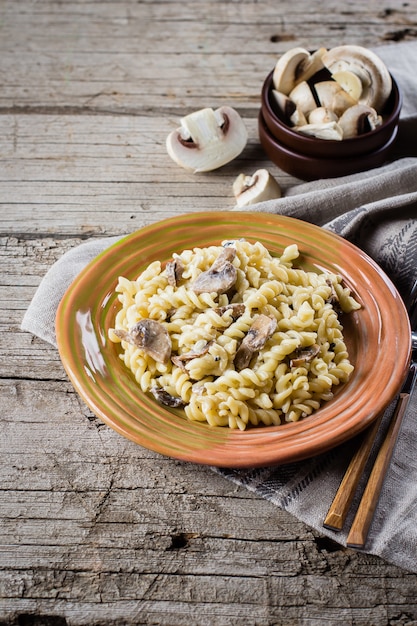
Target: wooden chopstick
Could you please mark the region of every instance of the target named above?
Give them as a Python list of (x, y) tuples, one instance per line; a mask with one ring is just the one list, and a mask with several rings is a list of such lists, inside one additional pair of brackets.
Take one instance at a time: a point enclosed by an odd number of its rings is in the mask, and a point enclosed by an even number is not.
[[(405, 413), (410, 395), (417, 377), (417, 367), (415, 362), (410, 368), (406, 381), (400, 394), (386, 434), (377, 456), (347, 538), (347, 546), (358, 548), (364, 547), (380, 494), (384, 480), (397, 440), (403, 417)], [(348, 467), (323, 523), (324, 527), (334, 530), (341, 531), (361, 476), (373, 445), (382, 420), (382, 414), (368, 430)]]
[(398, 401), (386, 435), (378, 453), (364, 492), (348, 535), (346, 543), (348, 547), (362, 548), (365, 544), (384, 480), (396, 443), (402, 420), (406, 410), (409, 398), (409, 393), (401, 393)]
[(383, 412), (366, 431), (356, 451), (353, 455), (323, 523), (323, 526), (329, 529), (341, 532), (358, 484), (363, 472), (380, 426), (382, 421)]

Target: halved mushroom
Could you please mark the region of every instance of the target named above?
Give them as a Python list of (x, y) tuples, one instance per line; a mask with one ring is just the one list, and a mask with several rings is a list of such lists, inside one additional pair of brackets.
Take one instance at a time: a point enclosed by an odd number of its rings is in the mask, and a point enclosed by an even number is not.
[(323, 123), (319, 123), (309, 124), (297, 127), (297, 131), (303, 134), (315, 137), (320, 139), (333, 140), (339, 141), (343, 139), (343, 132), (341, 128), (337, 122), (327, 122)]
[(304, 113), (297, 106), (294, 101), (284, 94), (273, 89), (272, 91), (272, 95), (284, 117), (285, 120), (290, 122), (295, 126), (301, 125), (307, 123)]
[(330, 109), (326, 107), (317, 107), (311, 111), (308, 117), (308, 124), (320, 124), (332, 122), (337, 122), (338, 118), (336, 114)]
[(317, 107), (317, 103), (313, 92), (311, 88), (307, 82), (303, 81), (298, 84), (292, 90), (289, 95), (289, 97), (295, 104), (298, 109), (307, 117), (313, 109)]
[(375, 109), (363, 104), (358, 104), (346, 110), (339, 119), (338, 124), (342, 129), (344, 138), (354, 137), (373, 130), (382, 123), (382, 117), (378, 115)]
[(316, 344), (312, 344), (314, 345), (304, 348), (297, 348), (290, 359), (290, 367), (298, 367), (302, 366), (311, 361), (320, 353), (320, 346)]
[(218, 168), (229, 162), (240, 154), (246, 146), (248, 136), (246, 128), (239, 114), (232, 107), (224, 106), (216, 110), (205, 108), (190, 114), (181, 119), (181, 127), (170, 133), (166, 141), (166, 146), (169, 156), (179, 165), (188, 170), (195, 172), (207, 172)]
[(176, 258), (172, 261), (168, 262), (165, 269), (168, 282), (171, 286), (177, 286), (181, 279), (183, 274), (184, 268), (181, 259)]
[(164, 363), (168, 362), (171, 354), (172, 346), (171, 339), (167, 330), (162, 324), (155, 320), (147, 319), (143, 319), (136, 324), (128, 331), (117, 329), (114, 330), (115, 335), (131, 344), (140, 348), (158, 362)]
[(232, 262), (236, 255), (236, 250), (233, 246), (227, 245), (217, 259), (207, 271), (201, 273), (191, 285), (191, 289), (197, 294), (206, 293), (213, 293), (222, 294), (228, 292), (235, 284), (237, 277), (237, 271)]
[(341, 87), (341, 85), (335, 81), (329, 80), (331, 81), (323, 81), (316, 83), (315, 88), (317, 96), (321, 106), (331, 109), (338, 117), (343, 114), (345, 110), (358, 103)]
[(272, 318), (261, 313), (254, 321), (241, 343), (235, 355), (234, 361), (234, 365), (237, 371), (239, 371), (249, 366), (252, 357), (264, 346), (267, 341), (274, 333), (277, 326), (277, 322), (275, 318)]
[(250, 205), (259, 202), (281, 197), (281, 189), (278, 183), (266, 169), (258, 169), (251, 177), (241, 173), (235, 180), (233, 184), (233, 191), (236, 199), (236, 203), (238, 207)]
[(302, 81), (306, 81), (317, 72), (324, 67), (322, 58), (327, 49), (321, 48), (311, 54), (309, 51), (301, 47), (296, 47), (289, 50), (280, 57), (275, 66), (273, 74), (273, 83), (276, 90), (288, 95), (295, 86)]
[(369, 49), (356, 45), (341, 45), (326, 51), (322, 58), (324, 64), (332, 74), (342, 71), (348, 71), (357, 75), (360, 79), (362, 83), (362, 92), (359, 101), (362, 104), (366, 104), (374, 108), (380, 113), (383, 109), (384, 105), (391, 92), (392, 86), (392, 80), (389, 72), (386, 66), (379, 56)]

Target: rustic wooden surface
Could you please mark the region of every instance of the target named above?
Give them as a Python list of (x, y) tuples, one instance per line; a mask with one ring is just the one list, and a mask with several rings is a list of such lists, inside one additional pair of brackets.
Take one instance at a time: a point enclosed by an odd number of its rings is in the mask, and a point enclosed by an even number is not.
[[(267, 166), (285, 189), (295, 181), (267, 161), (258, 144), (256, 124), (261, 84), (280, 53), (298, 44), (311, 49), (351, 42), (371, 46), (417, 38), (417, 0), (393, 3), (323, 0), (291, 2), (287, 0), (197, 1), (0, 0), (0, 235), (1, 265), (0, 305), (1, 343), (0, 623), (6, 625), (115, 625), (218, 626), (298, 624), (344, 626), (417, 625), (417, 576), (372, 557), (337, 546), (284, 512), (206, 469), (158, 456), (122, 438), (96, 419), (75, 393), (53, 348), (19, 329), (22, 316), (45, 272), (63, 253), (87, 238), (125, 233), (179, 212), (225, 209), (234, 206), (231, 187), (236, 174)], [(165, 137), (183, 115), (206, 106), (215, 106), (234, 105), (244, 118), (251, 138), (243, 156), (215, 173), (196, 176), (178, 168), (165, 153)]]

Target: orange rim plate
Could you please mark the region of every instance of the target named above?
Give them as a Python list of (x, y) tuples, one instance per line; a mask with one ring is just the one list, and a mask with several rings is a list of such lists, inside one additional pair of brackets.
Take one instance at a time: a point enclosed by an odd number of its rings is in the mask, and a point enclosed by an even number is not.
[[(304, 221), (282, 216), (247, 212), (212, 212), (182, 215), (150, 225), (124, 238), (107, 249), (89, 264), (68, 288), (56, 313), (56, 336), (61, 359), (74, 388), (98, 418), (125, 437), (148, 449), (167, 456), (196, 463), (239, 468), (282, 464), (314, 456), (330, 449), (353, 437), (369, 425), (397, 394), (407, 371), (411, 347), (411, 331), (405, 307), (395, 287), (379, 266), (362, 251), (339, 236)], [(338, 390), (334, 397), (311, 416), (297, 422), (278, 426), (250, 428), (243, 432), (188, 421), (182, 412), (163, 407), (151, 396), (143, 393), (119, 357), (119, 347), (108, 340), (108, 330), (112, 327), (119, 304), (115, 290), (119, 275), (133, 280), (154, 260), (168, 261), (173, 253), (198, 246), (219, 245), (222, 240), (242, 238), (263, 243), (271, 253), (280, 254), (285, 246), (296, 242), (300, 251), (300, 264), (307, 269), (326, 270), (340, 274), (362, 305), (362, 309), (344, 317), (344, 332), (354, 370), (349, 382)]]

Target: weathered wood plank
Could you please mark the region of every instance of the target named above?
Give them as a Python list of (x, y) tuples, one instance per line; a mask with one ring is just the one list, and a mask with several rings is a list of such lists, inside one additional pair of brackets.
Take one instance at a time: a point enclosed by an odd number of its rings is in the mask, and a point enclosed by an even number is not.
[[(100, 422), (83, 403), (69, 383), (55, 348), (19, 330), (22, 316), (45, 272), (63, 253), (87, 238), (128, 233), (152, 222), (184, 212), (227, 209), (233, 207), (232, 183), (237, 174), (267, 166), (285, 189), (297, 181), (269, 163), (259, 146), (256, 121), (262, 82), (280, 53), (296, 45), (312, 48), (350, 42), (368, 46), (417, 38), (417, 0), (386, 6), (354, 0), (341, 4), (332, 0), (297, 3), (249, 0), (180, 2), (176, 0), (118, 1), (4, 0), (0, 17), (0, 338), (1, 345), (0, 376), (0, 623), (12, 626), (40, 625), (106, 625), (227, 626), (253, 625), (364, 626), (386, 624), (408, 626), (417, 623), (416, 577), (379, 559), (341, 548), (268, 502), (236, 486), (206, 467), (198, 467), (163, 457), (129, 442)], [(184, 114), (205, 106), (235, 105), (250, 131), (248, 147), (236, 161), (216, 172), (195, 176), (176, 166), (165, 153), (165, 138)]]
[(337, 2), (323, 4), (316, 0), (307, 4), (234, 2), (157, 2), (153, 3), (111, 2), (62, 3), (56, 2), (26, 3), (6, 3), (2, 15), (0, 49), (3, 73), (0, 108), (47, 108), (71, 107), (95, 110), (154, 110), (160, 107), (178, 109), (200, 108), (201, 99), (212, 105), (225, 98), (232, 104), (237, 102), (242, 106), (249, 106), (256, 101), (261, 76), (269, 71), (278, 55), (292, 46), (329, 47), (345, 42), (372, 45), (416, 37), (417, 10), (413, 1), (390, 9), (355, 1), (341, 7)]
[[(2, 397), (18, 397), (20, 401), (9, 409), (1, 440), (0, 459), (9, 459), (8, 465), (1, 466), (3, 490), (0, 494), (2, 517), (2, 588), (7, 589), (6, 611), (12, 599), (21, 597), (23, 583), (25, 591), (20, 611), (31, 610), (30, 598), (35, 599), (38, 613), (55, 611), (60, 604), (67, 620), (87, 624), (93, 613), (106, 623), (105, 603), (118, 601), (110, 618), (131, 619), (126, 597), (144, 605), (160, 624), (185, 603), (196, 613), (196, 623), (204, 624), (203, 615), (212, 613), (213, 623), (222, 623), (223, 615), (253, 621), (283, 619), (285, 612), (297, 622), (307, 602), (312, 620), (326, 619), (333, 624), (354, 623), (365, 624), (394, 609), (416, 616), (412, 605), (417, 576), (408, 575), (378, 559), (342, 549), (335, 550), (294, 518), (202, 467), (166, 459), (129, 442), (98, 422), (82, 404), (68, 382), (4, 381), (0, 387)], [(160, 582), (149, 595), (147, 580), (150, 574)], [(97, 602), (97, 594), (104, 600), (96, 610), (87, 604)], [(84, 605), (91, 610), (80, 616), (75, 608)], [(386, 589), (387, 577), (393, 581), (389, 600)], [(174, 623), (185, 624), (181, 609)], [(346, 601), (354, 593), (354, 608)], [(365, 589), (359, 575), (366, 576), (367, 584)], [(13, 489), (20, 477), (21, 490)], [(341, 596), (341, 587), (350, 590)]]
[(147, 224), (182, 213), (232, 209), (235, 204), (232, 188), (233, 182), (240, 172), (250, 174), (259, 167), (267, 167), (284, 189), (297, 180), (281, 171), (268, 160), (259, 143), (256, 120), (244, 118), (249, 134), (248, 144), (241, 156), (218, 171), (195, 175), (181, 168), (170, 159), (165, 148), (165, 136), (179, 124), (179, 120), (169, 116), (162, 118), (119, 116), (7, 116), (0, 116), (0, 131), (5, 145), (0, 173), (0, 206), (3, 234), (27, 235), (35, 232), (83, 237), (97, 235), (127, 234)]

